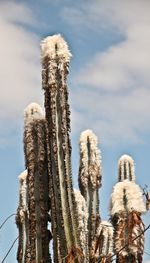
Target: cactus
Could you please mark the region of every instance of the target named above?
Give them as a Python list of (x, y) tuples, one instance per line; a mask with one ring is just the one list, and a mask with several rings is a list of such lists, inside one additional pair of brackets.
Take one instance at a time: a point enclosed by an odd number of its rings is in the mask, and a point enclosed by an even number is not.
[[(47, 228), (48, 220), (48, 214), (49, 210), (48, 205), (48, 191), (47, 168), (46, 164), (47, 160), (46, 149), (45, 125), (45, 121), (43, 116), (41, 107), (37, 103), (32, 103), (26, 108), (24, 116), (24, 142), (25, 160), (27, 171), (25, 176), (20, 176), (21, 184), (21, 194), (19, 210), (21, 214), (21, 212), (20, 208), (22, 205), (26, 206), (25, 211), (28, 211), (28, 215), (24, 215), (25, 218), (22, 223), (22, 230), (25, 226), (26, 230), (26, 234), (23, 230), (23, 237), (26, 241), (24, 245), (24, 241), (20, 249), (22, 256), (18, 253), (19, 262), (51, 262), (49, 251), (49, 238), (50, 234)], [(25, 190), (23, 194), (23, 192), (23, 186)], [(23, 205), (23, 200), (25, 200)]]
[(50, 192), (54, 194), (51, 196), (52, 218), (52, 224), (53, 232), (57, 238), (54, 243), (55, 260), (57, 261), (57, 243), (59, 243), (61, 258), (66, 258), (69, 254), (73, 253), (75, 257), (80, 258), (76, 250), (81, 250), (80, 247), (81, 246), (78, 232), (77, 209), (73, 189), (71, 175), (71, 145), (69, 136), (70, 126), (68, 98), (68, 94), (66, 81), (68, 72), (68, 67), (71, 54), (70, 53), (67, 45), (60, 35), (55, 36), (46, 38), (42, 43), (42, 64), (43, 68), (42, 72), (43, 88), (45, 92), (46, 125), (47, 133), (48, 160), (49, 166)]
[(113, 234), (114, 230), (112, 225), (110, 222), (106, 221), (102, 221), (99, 225), (96, 232), (95, 237), (92, 243), (91, 257), (94, 263), (95, 262), (106, 262), (107, 260), (107, 263), (111, 262), (111, 257), (113, 253)]
[[(87, 204), (89, 217), (88, 218), (88, 243), (89, 251), (92, 247), (92, 243), (97, 230), (97, 228), (100, 222), (99, 205), (99, 198), (98, 191), (101, 185), (101, 161), (100, 152), (97, 147), (97, 138), (94, 133), (90, 130), (83, 131), (80, 137), (80, 157), (79, 178), (79, 185), (81, 193), (84, 197), (86, 201)], [(92, 253), (90, 250), (90, 254)]]
[(127, 179), (134, 182), (135, 180), (135, 172), (134, 161), (131, 156), (127, 155), (122, 155), (120, 159), (119, 158), (118, 167), (119, 167), (118, 170), (118, 181), (123, 181)]
[(17, 257), (18, 261), (23, 263), (26, 262), (25, 259), (26, 252), (27, 246), (28, 240), (27, 242), (28, 236), (29, 218), (28, 208), (27, 191), (27, 170), (26, 170), (19, 175), (20, 187), (20, 200), (16, 218), (16, 222), (18, 227), (19, 233), (19, 241), (18, 252)]
[[(115, 251), (117, 255), (116, 262), (120, 263), (133, 262), (141, 263), (144, 246), (144, 225), (141, 219), (141, 214), (145, 212), (145, 208), (140, 187), (135, 182), (135, 172), (133, 159), (129, 156), (125, 155), (120, 158), (118, 172), (118, 183), (114, 186), (111, 198), (110, 217), (109, 221), (101, 221), (99, 206), (100, 202), (99, 197), (99, 190), (101, 186), (102, 171), (101, 164), (101, 153), (97, 145), (97, 138), (91, 130), (82, 131), (79, 142), (80, 148), (80, 161), (78, 178), (80, 191), (73, 189), (71, 166), (70, 116), (68, 97), (67, 76), (71, 54), (65, 41), (59, 34), (46, 38), (41, 42), (42, 78), (42, 86), (44, 93), (45, 117), (40, 106), (35, 103), (30, 104), (26, 109), (24, 113), (24, 136), (25, 170), (19, 177), (20, 183), (20, 196), (16, 219), (19, 235), (17, 259), (19, 263), (82, 263), (111, 262)], [(53, 260), (51, 259), (49, 242), (52, 238), (53, 245)]]
[[(144, 229), (144, 225), (141, 218), (141, 214), (146, 212), (145, 205), (143, 201), (142, 191), (139, 186), (135, 183), (134, 166), (134, 162), (132, 158), (126, 155), (120, 157), (118, 170), (119, 170), (119, 177), (120, 182), (117, 183), (114, 187), (113, 192), (111, 196), (111, 219), (115, 229), (115, 249), (116, 253), (119, 253), (117, 257), (117, 262), (131, 262), (135, 262), (142, 263), (142, 258), (144, 246), (144, 235), (142, 232)], [(137, 240), (136, 237), (141, 233), (141, 235)], [(119, 250), (124, 247), (125, 249)]]
[(88, 210), (85, 199), (84, 198), (81, 194), (79, 190), (74, 189), (75, 199), (76, 204), (77, 208), (78, 220), (78, 224), (79, 236), (81, 244), (81, 248), (83, 253), (84, 258), (82, 262), (85, 263), (89, 261), (89, 257), (88, 242)]

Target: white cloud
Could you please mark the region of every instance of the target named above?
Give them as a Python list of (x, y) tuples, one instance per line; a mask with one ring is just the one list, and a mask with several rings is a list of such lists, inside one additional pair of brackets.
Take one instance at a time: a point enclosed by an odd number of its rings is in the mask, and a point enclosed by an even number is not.
[[(72, 104), (74, 109), (72, 115), (73, 126), (72, 131), (80, 132), (84, 129), (91, 128), (101, 137), (102, 141), (109, 144), (114, 142), (116, 144), (121, 142), (124, 143), (128, 142), (137, 143), (141, 143), (142, 139), (139, 134), (141, 130), (146, 131), (144, 130), (150, 131), (150, 127), (149, 122), (146, 121), (149, 119), (149, 105), (150, 91), (144, 88), (136, 89), (123, 95), (121, 94), (114, 94), (102, 93), (94, 89), (90, 89), (86, 87), (77, 91), (72, 94)], [(78, 102), (78, 105), (75, 105), (74, 102)]]
[(125, 32), (129, 28), (131, 24), (136, 24), (138, 21), (147, 22), (147, 20), (150, 20), (149, 15), (149, 11), (150, 5), (149, 0), (145, 0), (141, 2), (141, 0), (133, 0), (132, 2), (128, 0), (124, 1), (114, 0), (112, 5), (112, 0), (94, 0), (96, 1), (87, 0), (85, 5), (85, 2), (77, 1), (76, 0), (77, 4), (74, 3), (72, 6), (65, 6), (61, 12), (63, 19), (67, 21), (70, 25), (74, 25), (75, 27), (79, 26), (77, 30), (85, 31), (85, 28), (91, 29), (97, 31), (107, 30), (108, 32), (110, 29), (116, 29)]
[(131, 88), (142, 84), (147, 87), (150, 82), (150, 74), (149, 76), (150, 68), (150, 63), (148, 58), (150, 57), (150, 31), (147, 25), (140, 26), (137, 24), (138, 26), (130, 27), (127, 38), (123, 42), (110, 47), (105, 52), (96, 54), (95, 56), (78, 75), (78, 83), (83, 84), (102, 87), (100, 88), (106, 90), (114, 91), (125, 88)]
[(0, 49), (0, 87), (1, 91), (0, 102), (0, 107), (1, 139), (1, 143), (5, 142), (5, 137), (2, 136), (6, 131), (6, 126), (8, 127), (9, 122), (9, 130), (13, 129), (16, 125), (17, 121), (22, 117), (24, 107), (29, 103), (33, 101), (39, 101), (40, 93), (40, 60), (39, 39), (33, 34), (28, 31), (27, 28), (28, 25), (34, 25), (35, 21), (33, 16), (30, 10), (23, 4), (18, 3), (14, 1), (8, 1), (4, 2), (0, 2), (0, 30), (1, 34)]
[[(76, 94), (74, 95), (78, 102), (78, 108), (74, 104), (74, 116), (76, 116), (76, 127), (79, 127), (78, 119), (87, 120), (80, 123), (83, 129), (87, 125), (94, 128), (107, 142), (129, 142), (134, 143), (142, 142), (142, 134), (150, 132), (150, 118), (149, 114), (150, 108), (150, 35), (150, 18), (149, 14), (150, 6), (150, 2), (146, 0), (141, 2), (140, 0), (126, 1), (121, 1), (117, 0), (113, 1), (113, 6), (111, 1), (97, 1), (92, 2), (88, 0), (86, 6), (82, 5), (80, 11), (74, 8), (70, 10), (74, 16), (74, 24), (76, 15), (77, 19), (76, 25), (82, 24), (83, 28), (92, 29), (98, 32), (103, 32), (103, 34), (97, 34), (99, 42), (103, 41), (102, 35), (109, 32), (113, 32), (122, 36), (122, 41), (111, 45), (103, 52), (99, 51), (94, 57), (90, 57), (88, 63), (78, 72), (74, 78), (75, 86), (80, 85), (80, 90), (74, 91)], [(69, 8), (64, 11), (69, 13)], [(80, 107), (83, 110), (79, 112)]]

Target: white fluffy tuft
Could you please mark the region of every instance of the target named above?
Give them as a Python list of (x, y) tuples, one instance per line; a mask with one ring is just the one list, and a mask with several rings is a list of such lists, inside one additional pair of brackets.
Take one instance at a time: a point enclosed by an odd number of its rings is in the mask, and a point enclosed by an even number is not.
[[(139, 186), (133, 182), (132, 181), (124, 180), (123, 182), (119, 182), (114, 186), (112, 195), (111, 196), (111, 215), (122, 212), (132, 212), (133, 210), (141, 213), (145, 213), (146, 212), (146, 208), (144, 203), (142, 190), (141, 190)], [(125, 201), (126, 199), (126, 203), (125, 205)]]
[(90, 161), (93, 166), (93, 169), (95, 166), (98, 170), (98, 177), (96, 178), (92, 178), (92, 175), (90, 179), (92, 184), (94, 188), (98, 185), (100, 185), (101, 181), (102, 170), (101, 169), (101, 153), (97, 146), (97, 144), (98, 144), (96, 135), (94, 134), (92, 130), (86, 130), (81, 133), (81, 134), (79, 142), (80, 147), (81, 163), (80, 165), (82, 166), (82, 172), (80, 176), (81, 177), (80, 179), (83, 185), (86, 186), (88, 185), (88, 179), (89, 181), (88, 175), (89, 177), (89, 171), (88, 166), (89, 168), (88, 161), (89, 163), (88, 154), (88, 150), (87, 143), (89, 139), (91, 149), (90, 156)]
[(26, 125), (31, 122), (38, 119), (42, 119), (44, 118), (43, 111), (40, 105), (36, 103), (32, 103), (28, 105), (24, 111), (24, 121), (25, 125)]
[(25, 179), (26, 181), (27, 173), (27, 169), (21, 173), (18, 177), (21, 184)]
[(102, 221), (101, 223), (104, 239), (103, 243), (102, 254), (103, 256), (112, 255), (113, 253), (113, 238), (114, 230), (112, 224), (107, 221)]
[(69, 62), (71, 57), (71, 53), (70, 52), (67, 44), (63, 38), (60, 34), (56, 34), (58, 35), (49, 36), (42, 40), (41, 43), (41, 51), (42, 59), (43, 59), (47, 56), (51, 58), (52, 59), (56, 59), (56, 53), (58, 57), (63, 59), (66, 61), (64, 62)]
[(25, 216), (26, 211), (28, 215), (27, 195), (27, 170), (25, 170), (25, 171), (21, 173), (18, 177), (20, 182), (20, 207), (19, 212), (21, 220), (21, 222), (24, 222)]
[(100, 237), (102, 238), (103, 242), (101, 245), (103, 247), (100, 247), (101, 251), (99, 255), (99, 251), (98, 249), (95, 256), (98, 258), (99, 256), (103, 257), (110, 256), (113, 254), (113, 240), (114, 230), (113, 226), (110, 222), (106, 221), (102, 221), (99, 225), (96, 232), (95, 238), (92, 244), (92, 248), (94, 252), (97, 241)]

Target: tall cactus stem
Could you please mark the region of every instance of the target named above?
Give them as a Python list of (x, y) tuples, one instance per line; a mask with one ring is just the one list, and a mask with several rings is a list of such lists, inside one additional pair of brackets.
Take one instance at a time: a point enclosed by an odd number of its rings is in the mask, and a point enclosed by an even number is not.
[[(115, 229), (115, 239), (114, 237), (115, 245), (115, 252), (120, 254), (117, 254), (117, 261), (115, 261), (119, 263), (135, 262), (142, 263), (142, 257), (144, 249), (144, 234), (142, 234), (143, 228), (144, 230), (144, 225), (141, 218), (141, 214), (146, 213), (146, 208), (144, 203), (142, 190), (140, 188), (136, 183), (135, 185), (134, 163), (132, 158), (125, 155), (119, 160), (119, 168), (121, 172), (119, 172), (120, 178), (121, 181), (114, 186), (113, 191), (111, 197), (111, 219)], [(141, 232), (141, 236), (137, 239), (134, 238), (140, 234)], [(120, 251), (120, 250), (123, 246), (125, 248)]]
[(27, 186), (27, 170), (26, 170), (19, 175), (20, 187), (20, 197), (19, 204), (17, 212), (16, 221), (18, 227), (19, 233), (19, 243), (17, 257), (18, 262), (25, 263), (27, 262), (25, 260), (26, 256), (28, 240), (28, 236), (29, 218), (28, 205)]
[(102, 221), (99, 225), (96, 232), (94, 239), (92, 243), (92, 248), (90, 252), (91, 261), (94, 262), (98, 260), (98, 262), (111, 262), (111, 260), (110, 260), (113, 253), (113, 243), (114, 229), (111, 223), (107, 221)]
[[(71, 147), (69, 135), (70, 127), (70, 114), (68, 102), (68, 95), (66, 79), (68, 72), (68, 67), (71, 55), (69, 51), (66, 43), (60, 35), (55, 35), (55, 36), (44, 39), (41, 46), (42, 50), (42, 78), (43, 88), (45, 92), (45, 98), (46, 120), (47, 132), (48, 154), (49, 170), (51, 199), (52, 215), (53, 215), (52, 222), (53, 233), (57, 240), (54, 240), (54, 251), (56, 251), (58, 243), (59, 243), (61, 258), (65, 258), (73, 247), (80, 247), (79, 235), (77, 229), (78, 224), (77, 219), (77, 211), (73, 189), (71, 175)], [(58, 260), (58, 254), (55, 252), (54, 256), (55, 260)]]
[(32, 103), (27, 107), (25, 111), (24, 140), (24, 145), (26, 166), (28, 171), (27, 181), (28, 185), (28, 193), (29, 225), (29, 243), (28, 248), (31, 262), (41, 262), (46, 263), (51, 261), (49, 253), (49, 230), (47, 229), (48, 225), (48, 214), (49, 210), (48, 205), (49, 198), (48, 197), (48, 182), (46, 162), (47, 162), (46, 147), (45, 121), (42, 110), (38, 104)]
[(88, 211), (85, 199), (84, 198), (81, 194), (79, 190), (75, 189), (74, 188), (75, 200), (77, 206), (78, 222), (78, 224), (79, 236), (81, 244), (81, 248), (83, 253), (83, 258), (82, 263), (87, 263), (89, 260), (88, 242)]
[(80, 157), (79, 178), (79, 184), (80, 190), (82, 194), (85, 198), (87, 204), (89, 216), (88, 223), (88, 231), (89, 235), (88, 240), (89, 249), (90, 249), (98, 226), (100, 221), (99, 206), (99, 200), (98, 191), (101, 185), (101, 158), (99, 149), (97, 147), (97, 138), (94, 133), (90, 130), (85, 130), (85, 131), (81, 133), (79, 144), (80, 146)]

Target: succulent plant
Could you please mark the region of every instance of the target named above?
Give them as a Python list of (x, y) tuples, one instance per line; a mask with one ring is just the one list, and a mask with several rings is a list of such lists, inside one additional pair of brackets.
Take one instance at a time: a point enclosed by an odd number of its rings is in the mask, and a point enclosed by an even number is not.
[(97, 138), (94, 133), (90, 130), (85, 130), (85, 131), (81, 133), (80, 140), (79, 145), (80, 143), (80, 157), (79, 178), (79, 186), (81, 193), (84, 197), (87, 205), (88, 213), (88, 246), (90, 253), (90, 255), (93, 254), (92, 249), (92, 244), (98, 227), (101, 220), (99, 212), (99, 195), (98, 191), (101, 186), (101, 179), (102, 175), (101, 162), (100, 150), (97, 147), (98, 141), (97, 143)]
[[(134, 172), (135, 168), (133, 159), (130, 156), (124, 155), (120, 158), (118, 167), (119, 175), (119, 182), (114, 186), (113, 191), (111, 197), (111, 219), (114, 226), (115, 232), (114, 238), (115, 250), (116, 253), (119, 253), (117, 257), (117, 262), (137, 262), (142, 263), (142, 258), (144, 247), (144, 233), (142, 233), (144, 230), (144, 225), (141, 218), (141, 214), (145, 213), (146, 211), (145, 205), (143, 199), (143, 195), (142, 191), (139, 186), (135, 182), (135, 176)], [(141, 236), (137, 239), (135, 238), (141, 234)]]
[[(144, 225), (141, 218), (141, 214), (145, 212), (145, 206), (143, 202), (142, 192), (139, 186), (135, 182), (135, 175), (134, 162), (132, 157), (125, 155), (120, 158), (118, 172), (118, 182), (114, 187), (111, 197), (110, 216), (109, 221), (101, 221), (101, 217), (99, 209), (100, 204), (99, 195), (99, 190), (101, 186), (102, 170), (101, 152), (98, 148), (98, 143), (96, 135), (90, 130), (82, 131), (79, 142), (80, 152), (80, 161), (78, 178), (80, 191), (73, 188), (71, 165), (70, 115), (70, 110), (68, 100), (67, 76), (69, 71), (69, 65), (71, 54), (65, 41), (60, 35), (54, 35), (44, 39), (41, 44), (42, 76), (42, 86), (44, 93), (44, 98), (45, 114), (43, 114), (42, 108), (36, 103), (32, 103), (25, 109), (24, 116), (24, 137), (25, 171), (19, 176), (20, 184), (20, 192), (19, 205), (17, 211), (16, 221), (19, 233), (19, 240), (17, 257), (18, 263), (77, 263), (112, 262), (113, 253), (117, 254), (116, 262), (122, 263), (129, 262), (142, 262), (142, 257), (144, 246)], [(53, 250), (50, 248), (50, 241), (52, 238)], [(53, 257), (51, 260), (50, 249)]]
[[(45, 122), (41, 107), (35, 103), (31, 103), (26, 109), (24, 115), (24, 144), (25, 160), (26, 172), (20, 175), (20, 180), (21, 184), (20, 191), (20, 202), (18, 210), (17, 222), (18, 226), (21, 225), (19, 229), (23, 228), (22, 229), (23, 240), (20, 244), (18, 252), (18, 256), (19, 262), (51, 262), (49, 251), (49, 238), (50, 234), (48, 228), (48, 218), (49, 208), (48, 185), (47, 160), (46, 145)], [(23, 219), (21, 216), (23, 213)]]

